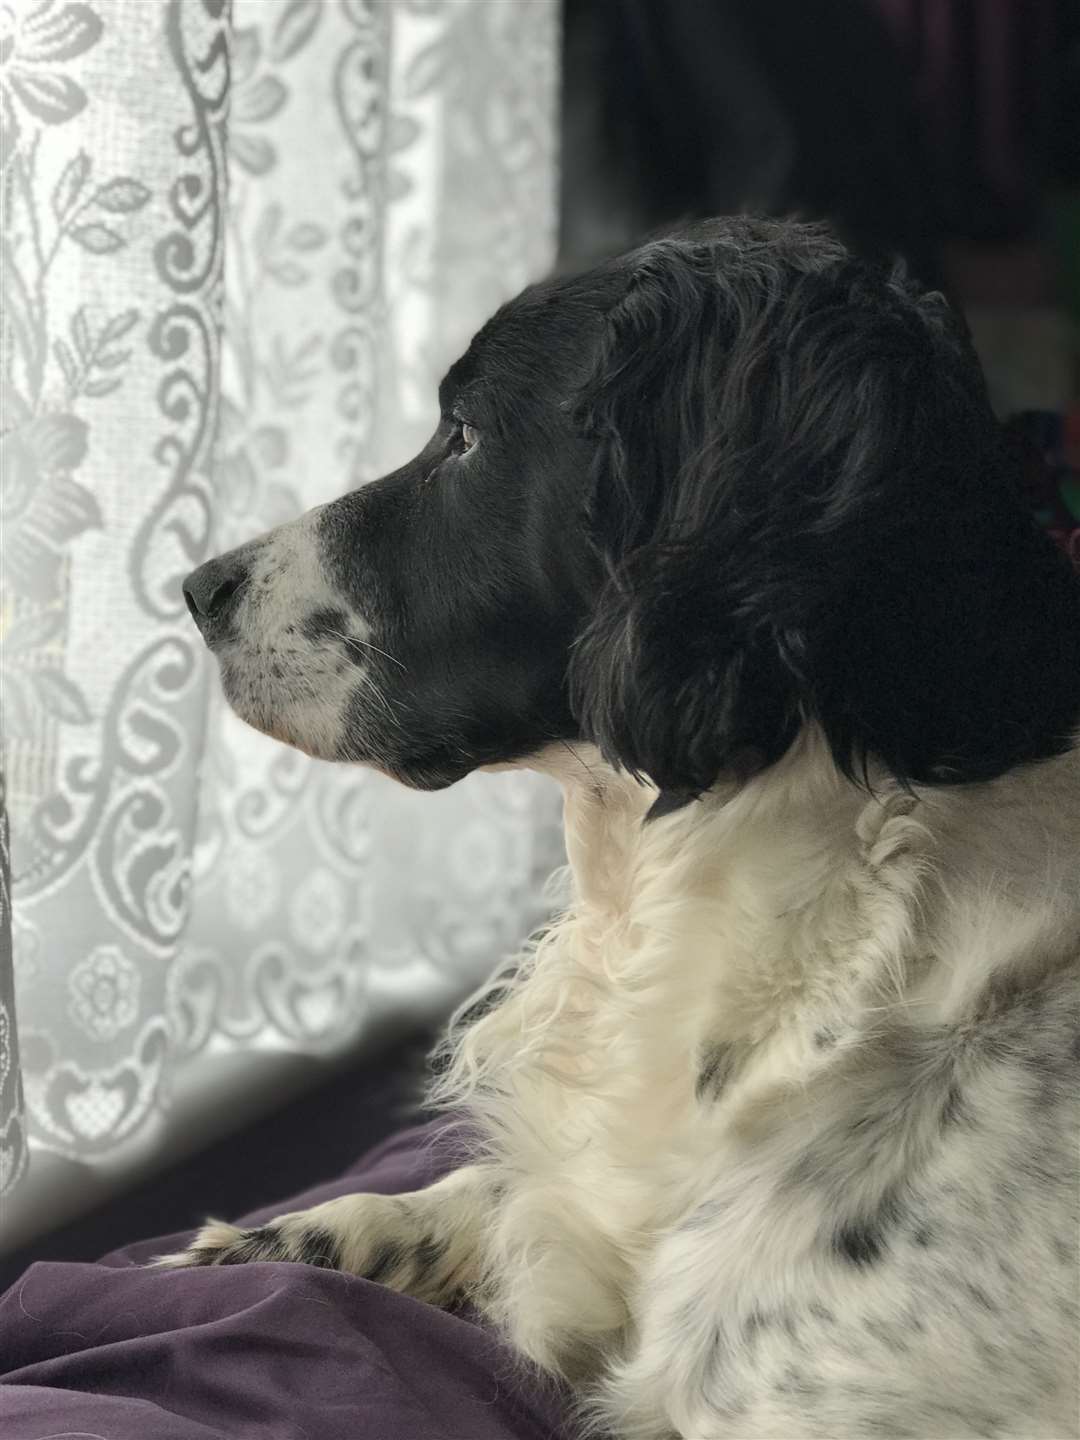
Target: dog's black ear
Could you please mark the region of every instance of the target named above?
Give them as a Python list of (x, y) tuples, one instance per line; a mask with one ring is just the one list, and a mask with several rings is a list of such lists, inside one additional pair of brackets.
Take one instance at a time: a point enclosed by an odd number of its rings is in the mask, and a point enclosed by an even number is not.
[(625, 292), (609, 314), (595, 374), (581, 397), (579, 424), (595, 445), (591, 524), (608, 577), (598, 605), (575, 649), (569, 679), (580, 728), (614, 763), (656, 782), (668, 806), (710, 788), (722, 774), (749, 775), (780, 758), (808, 719), (819, 723), (844, 774), (864, 776), (873, 756), (904, 782), (954, 783), (984, 778), (1063, 749), (1080, 717), (1080, 586), (1020, 505), (1005, 449), (966, 336), (940, 296), (921, 294), (903, 277), (857, 262), (818, 228), (746, 221), (687, 238), (653, 242), (630, 261)]

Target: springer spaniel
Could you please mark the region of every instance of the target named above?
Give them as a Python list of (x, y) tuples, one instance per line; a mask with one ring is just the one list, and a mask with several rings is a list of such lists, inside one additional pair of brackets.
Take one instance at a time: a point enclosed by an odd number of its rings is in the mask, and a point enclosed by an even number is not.
[(1077, 1435), (1080, 1148), (1080, 584), (1016, 499), (1013, 471), (964, 330), (941, 297), (853, 257), (821, 227), (736, 218), (656, 241), (583, 275), (534, 285), (495, 314), (442, 382), (440, 424), (421, 454), (397, 471), (200, 567), (183, 587), (235, 711), (256, 727), (322, 758), (372, 765), (415, 788), (440, 788), (479, 768), (528, 764), (562, 781), (573, 896), (569, 910), (452, 1022), (433, 1098), (470, 1122), (472, 1161), (429, 1189), (402, 1197), (349, 1195), (249, 1232), (212, 1222), (171, 1265), (287, 1258), (330, 1264), (445, 1306), (468, 1299), (530, 1360), (577, 1387), (584, 1421), (624, 1440)]

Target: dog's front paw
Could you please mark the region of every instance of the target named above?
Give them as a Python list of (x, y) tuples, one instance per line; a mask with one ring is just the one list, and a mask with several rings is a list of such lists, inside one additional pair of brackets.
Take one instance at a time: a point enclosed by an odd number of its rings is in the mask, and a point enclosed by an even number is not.
[(258, 1261), (289, 1261), (345, 1271), (441, 1305), (457, 1296), (469, 1250), (450, 1228), (433, 1226), (431, 1217), (407, 1198), (362, 1194), (343, 1196), (306, 1210), (288, 1213), (258, 1227), (244, 1228), (218, 1221), (209, 1221), (185, 1250), (156, 1258), (154, 1265), (171, 1268), (252, 1263)]
[(342, 1268), (340, 1248), (330, 1230), (320, 1226), (289, 1223), (302, 1221), (307, 1212), (297, 1212), (260, 1226), (244, 1229), (225, 1222), (210, 1220), (201, 1228), (192, 1242), (185, 1250), (157, 1257), (151, 1263), (157, 1267), (179, 1268), (197, 1266), (242, 1264), (258, 1261), (284, 1260), (337, 1269)]

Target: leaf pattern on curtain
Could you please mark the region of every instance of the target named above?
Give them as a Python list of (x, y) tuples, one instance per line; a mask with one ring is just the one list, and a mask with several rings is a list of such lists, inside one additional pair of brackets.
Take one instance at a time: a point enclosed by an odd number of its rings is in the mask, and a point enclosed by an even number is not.
[[(32, 1147), (80, 1158), (112, 1156), (167, 1112), (174, 1086), (190, 1083), (207, 1053), (344, 1049), (399, 1014), (440, 1012), (542, 916), (541, 880), (558, 857), (556, 798), (533, 776), (475, 777), (440, 796), (415, 796), (370, 773), (317, 763), (246, 730), (222, 705), (215, 671), (187, 618), (178, 583), (193, 565), (400, 461), (430, 427), (437, 375), (486, 313), (548, 264), (553, 250), (556, 5), (545, 0), (146, 0), (42, 0), (19, 9), (0, 40), (4, 191), (3, 720), (12, 839), (13, 947), (25, 1116)], [(7, 1016), (5, 1096), (15, 1095), (14, 1031), (0, 959), (0, 1018)]]

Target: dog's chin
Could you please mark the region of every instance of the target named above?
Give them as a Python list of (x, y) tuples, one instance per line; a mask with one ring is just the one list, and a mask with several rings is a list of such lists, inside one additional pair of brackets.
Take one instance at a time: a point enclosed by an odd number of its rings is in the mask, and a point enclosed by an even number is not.
[(264, 685), (259, 675), (222, 657), (220, 669), (223, 694), (232, 712), (247, 725), (262, 734), (320, 760), (339, 760), (342, 732), (340, 713), (331, 704), (313, 705), (307, 700), (295, 698), (284, 689)]
[(267, 737), (318, 760), (335, 761), (343, 758), (336, 747), (327, 745), (323, 739), (305, 733), (302, 727), (294, 727), (282, 717), (265, 712), (254, 714), (235, 704), (230, 704), (233, 713), (250, 728)]
[(448, 788), (477, 768), (469, 762), (459, 761), (455, 762), (432, 755), (405, 758), (388, 755), (384, 747), (373, 741), (369, 747), (350, 736), (347, 742), (329, 745), (317, 735), (306, 733), (302, 727), (295, 727), (282, 718), (263, 718), (255, 720), (238, 711), (240, 718), (260, 732), (315, 759), (371, 769), (410, 790), (432, 792)]
[(426, 792), (432, 792), (448, 788), (478, 768), (470, 762), (442, 760), (437, 755), (387, 761), (360, 760), (354, 763), (366, 764), (409, 789)]
[[(249, 654), (228, 653), (219, 655), (222, 690), (230, 709), (249, 727), (315, 759), (370, 768), (414, 791), (436, 791), (448, 788), (476, 770), (493, 771), (523, 768), (546, 769), (542, 757), (563, 753), (543, 743), (518, 749), (489, 739), (480, 743), (448, 728), (444, 735), (417, 744), (418, 736), (404, 733), (399, 725), (387, 723), (380, 708), (353, 684), (339, 686), (337, 673), (320, 675), (316, 686), (274, 657), (255, 664)], [(270, 680), (269, 667), (275, 667), (281, 672)]]

